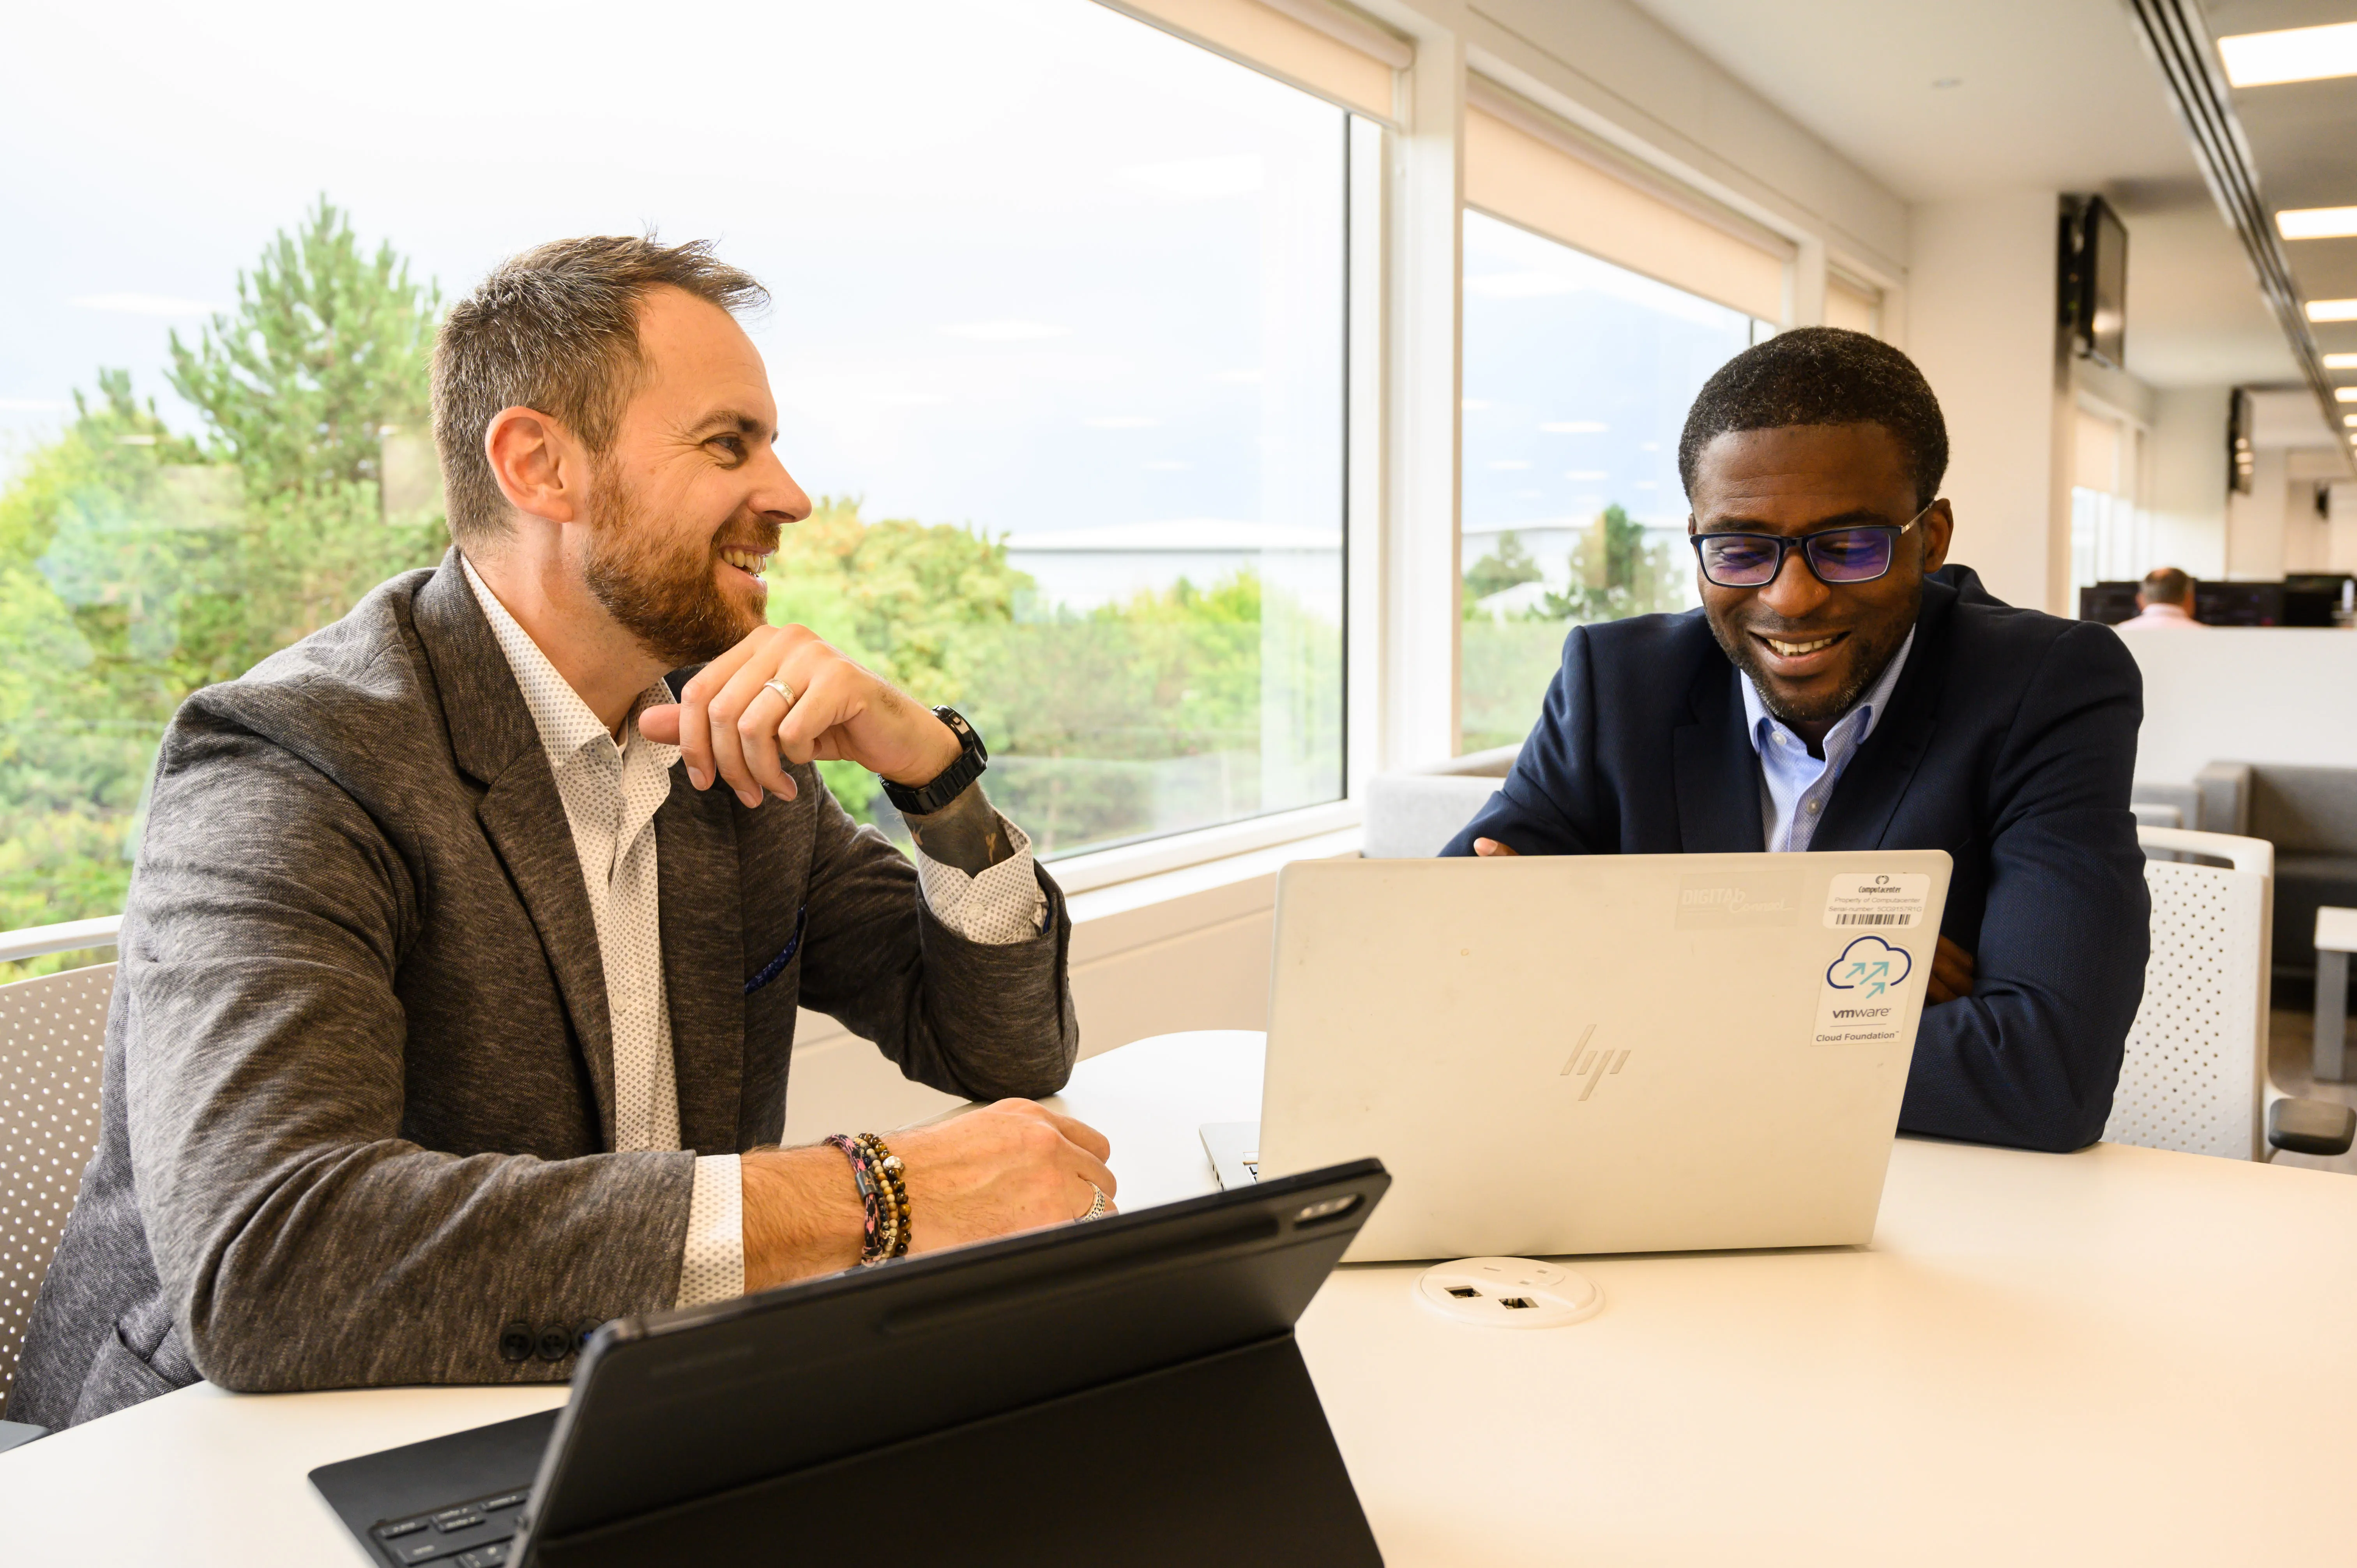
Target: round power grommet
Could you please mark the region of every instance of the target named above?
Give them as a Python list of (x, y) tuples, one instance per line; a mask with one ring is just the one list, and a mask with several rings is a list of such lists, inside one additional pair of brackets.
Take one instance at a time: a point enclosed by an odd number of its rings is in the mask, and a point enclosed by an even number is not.
[(1431, 1310), (1455, 1320), (1492, 1327), (1541, 1328), (1574, 1324), (1596, 1315), (1605, 1304), (1601, 1290), (1586, 1276), (1555, 1264), (1524, 1258), (1481, 1256), (1437, 1264), (1417, 1277), (1415, 1287), (1417, 1299)]

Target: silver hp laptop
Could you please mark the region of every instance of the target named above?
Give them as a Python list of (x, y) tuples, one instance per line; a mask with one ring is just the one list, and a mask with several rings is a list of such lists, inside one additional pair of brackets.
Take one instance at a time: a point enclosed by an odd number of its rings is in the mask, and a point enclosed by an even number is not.
[(1871, 1239), (1952, 867), (1944, 852), (1303, 861), (1280, 874), (1262, 1122), (1207, 1125), (1202, 1138), (1225, 1187), (1372, 1155), (1394, 1174), (1390, 1197), (1360, 1232), (1345, 1261), (1859, 1244)]

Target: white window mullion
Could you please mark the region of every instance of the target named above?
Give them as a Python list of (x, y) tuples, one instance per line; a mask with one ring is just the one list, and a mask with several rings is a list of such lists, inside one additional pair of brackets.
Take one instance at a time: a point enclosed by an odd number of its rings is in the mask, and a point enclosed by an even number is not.
[(1404, 94), (1407, 128), (1394, 137), (1387, 346), (1387, 420), (1382, 758), (1386, 768), (1439, 760), (1456, 754), (1459, 728), (1458, 679), (1460, 648), (1461, 274), (1462, 134), (1467, 81), (1463, 39), (1453, 33), (1421, 37)]

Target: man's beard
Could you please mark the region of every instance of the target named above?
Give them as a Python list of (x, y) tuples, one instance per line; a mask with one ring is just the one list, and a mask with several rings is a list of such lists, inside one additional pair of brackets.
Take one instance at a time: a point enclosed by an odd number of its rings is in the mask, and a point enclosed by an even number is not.
[[(595, 521), (584, 569), (585, 582), (597, 600), (652, 657), (673, 669), (710, 661), (764, 624), (758, 607), (748, 609), (725, 594), (716, 577), (716, 549), (712, 540), (664, 539), (651, 526), (635, 495), (619, 475), (601, 464), (590, 486), (587, 511)], [(762, 552), (775, 549), (776, 525), (757, 524), (770, 535)]]
[[(1850, 641), (1857, 650), (1848, 678), (1825, 699), (1796, 704), (1780, 693), (1765, 666), (1749, 624), (1723, 628), (1716, 618), (1706, 618), (1723, 650), (1749, 680), (1770, 715), (1787, 725), (1833, 722), (1847, 713), (1881, 676), (1914, 626), (1921, 608), (1921, 587), (1919, 580), (1906, 615), (1893, 620), (1876, 642), (1862, 641), (1864, 628), (1853, 628)], [(1764, 634), (1785, 637), (1782, 628), (1765, 624), (1756, 628)], [(1798, 632), (1791, 640), (1806, 640), (1805, 632)]]

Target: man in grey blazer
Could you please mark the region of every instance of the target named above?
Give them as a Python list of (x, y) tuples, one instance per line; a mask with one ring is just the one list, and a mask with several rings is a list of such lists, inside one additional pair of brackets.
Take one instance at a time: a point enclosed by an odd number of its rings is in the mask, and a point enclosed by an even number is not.
[[(337, 623), (185, 703), (163, 742), (121, 943), (104, 1067), (102, 1137), (33, 1317), (7, 1415), (54, 1427), (88, 1420), (203, 1378), (236, 1391), (563, 1380), (587, 1326), (870, 1261), (877, 1252), (845, 1152), (779, 1148), (797, 1005), (834, 1014), (920, 1082), (996, 1104), (939, 1127), (896, 1134), (918, 1250), (1102, 1213), (1114, 1187), (1100, 1134), (1028, 1101), (1061, 1087), (1076, 1054), (1063, 897), (972, 780), (982, 758), (960, 720), (924, 709), (804, 629), (764, 626), (761, 563), (810, 504), (771, 451), (777, 418), (763, 364), (734, 316), (765, 296), (702, 247), (604, 238), (555, 243), (510, 261), (453, 310), (436, 349), (435, 412), (455, 546), (439, 567), (389, 581)], [(909, 811), (917, 864), (843, 811), (811, 764), (834, 757), (874, 768)]]

